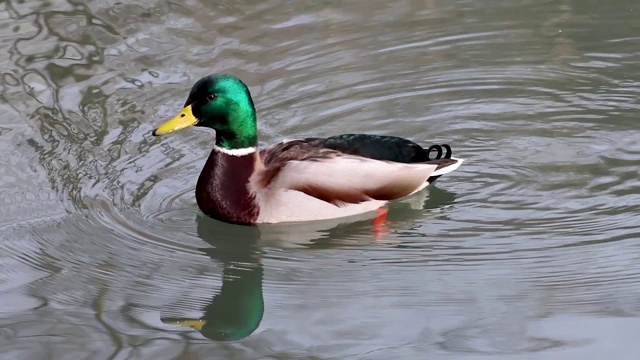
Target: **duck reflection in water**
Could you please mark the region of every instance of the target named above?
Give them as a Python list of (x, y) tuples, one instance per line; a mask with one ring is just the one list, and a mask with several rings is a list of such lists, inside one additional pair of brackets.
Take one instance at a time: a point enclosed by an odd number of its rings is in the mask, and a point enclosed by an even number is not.
[(198, 232), (201, 238), (208, 242), (213, 247), (200, 249), (212, 259), (221, 262), (223, 266), (222, 285), (219, 293), (214, 296), (211, 302), (204, 310), (204, 315), (200, 319), (180, 318), (162, 318), (163, 323), (187, 326), (194, 328), (207, 338), (217, 341), (231, 341), (243, 339), (253, 333), (259, 327), (264, 311), (264, 303), (262, 290), (263, 272), (260, 250), (257, 245), (260, 233), (258, 228), (224, 224), (224, 226), (214, 221), (198, 216)]
[[(293, 248), (315, 249), (320, 250), (345, 246), (352, 246), (359, 242), (363, 245), (370, 245), (377, 237), (375, 226), (372, 222), (372, 214), (317, 222), (297, 223), (282, 225), (249, 226), (233, 225), (214, 220), (200, 214), (196, 217), (198, 236), (212, 247), (199, 249), (212, 259), (223, 264), (222, 286), (220, 290), (213, 298), (210, 304), (203, 309), (204, 315), (199, 318), (185, 318), (165, 317), (160, 320), (167, 324), (188, 326), (198, 331), (204, 336), (215, 341), (231, 341), (240, 340), (249, 336), (259, 327), (264, 313), (262, 247)], [(427, 193), (423, 193), (394, 204), (395, 208), (389, 218), (394, 228), (402, 229), (414, 223), (418, 218), (424, 220), (427, 211), (451, 205), (455, 202), (455, 194), (441, 189), (433, 188)]]

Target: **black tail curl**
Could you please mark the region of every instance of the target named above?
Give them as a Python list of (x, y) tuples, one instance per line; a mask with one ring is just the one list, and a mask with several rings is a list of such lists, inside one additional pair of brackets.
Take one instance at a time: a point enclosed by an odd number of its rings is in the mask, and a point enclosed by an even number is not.
[[(452, 150), (450, 146), (447, 144), (443, 144), (441, 145), (432, 145), (428, 148), (427, 153), (427, 158), (429, 161), (434, 160), (443, 159), (441, 158), (450, 159), (452, 154)], [(437, 151), (437, 155), (433, 160), (430, 156), (431, 152), (435, 149)], [(443, 152), (443, 147), (446, 151), (447, 152)]]

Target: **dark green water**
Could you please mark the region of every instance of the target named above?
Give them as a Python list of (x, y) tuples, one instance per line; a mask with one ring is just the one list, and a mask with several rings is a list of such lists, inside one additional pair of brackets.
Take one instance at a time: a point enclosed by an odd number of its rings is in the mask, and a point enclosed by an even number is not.
[[(640, 351), (640, 186), (640, 4), (635, 1), (574, 0), (568, 1), (483, 0), (475, 1), (240, 1), (236, 2), (5, 0), (0, 2), (0, 359), (636, 359)], [(449, 142), (466, 164), (422, 194), (390, 207), (388, 234), (376, 239), (369, 220), (334, 221), (302, 226), (246, 228), (224, 224), (199, 216), (192, 190), (212, 144), (212, 133), (196, 129), (158, 140), (149, 131), (180, 108), (193, 82), (201, 76), (220, 71), (233, 73), (248, 82), (259, 112), (261, 142), (269, 143), (285, 138), (363, 132), (403, 136), (425, 144)], [(202, 328), (200, 332), (183, 325), (188, 322)]]

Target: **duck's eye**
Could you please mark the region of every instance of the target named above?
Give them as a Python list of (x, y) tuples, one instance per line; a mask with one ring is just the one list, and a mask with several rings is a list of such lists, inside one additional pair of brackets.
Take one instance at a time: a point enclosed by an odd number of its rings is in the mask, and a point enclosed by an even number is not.
[(210, 94), (205, 98), (209, 101), (213, 100), (218, 96), (215, 94)]

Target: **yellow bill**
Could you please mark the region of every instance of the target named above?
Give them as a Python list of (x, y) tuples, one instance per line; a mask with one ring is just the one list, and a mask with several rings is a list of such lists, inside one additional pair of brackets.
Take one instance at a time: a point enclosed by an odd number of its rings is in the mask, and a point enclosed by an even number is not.
[(165, 135), (173, 132), (178, 131), (197, 124), (198, 120), (194, 116), (192, 112), (192, 107), (189, 105), (181, 110), (176, 116), (160, 125), (154, 130), (153, 129), (152, 135), (157, 136)]
[(190, 327), (196, 330), (201, 331), (203, 326), (206, 324), (206, 320), (198, 319), (179, 319), (173, 318), (171, 319), (162, 319), (163, 323), (171, 325), (178, 325)]

